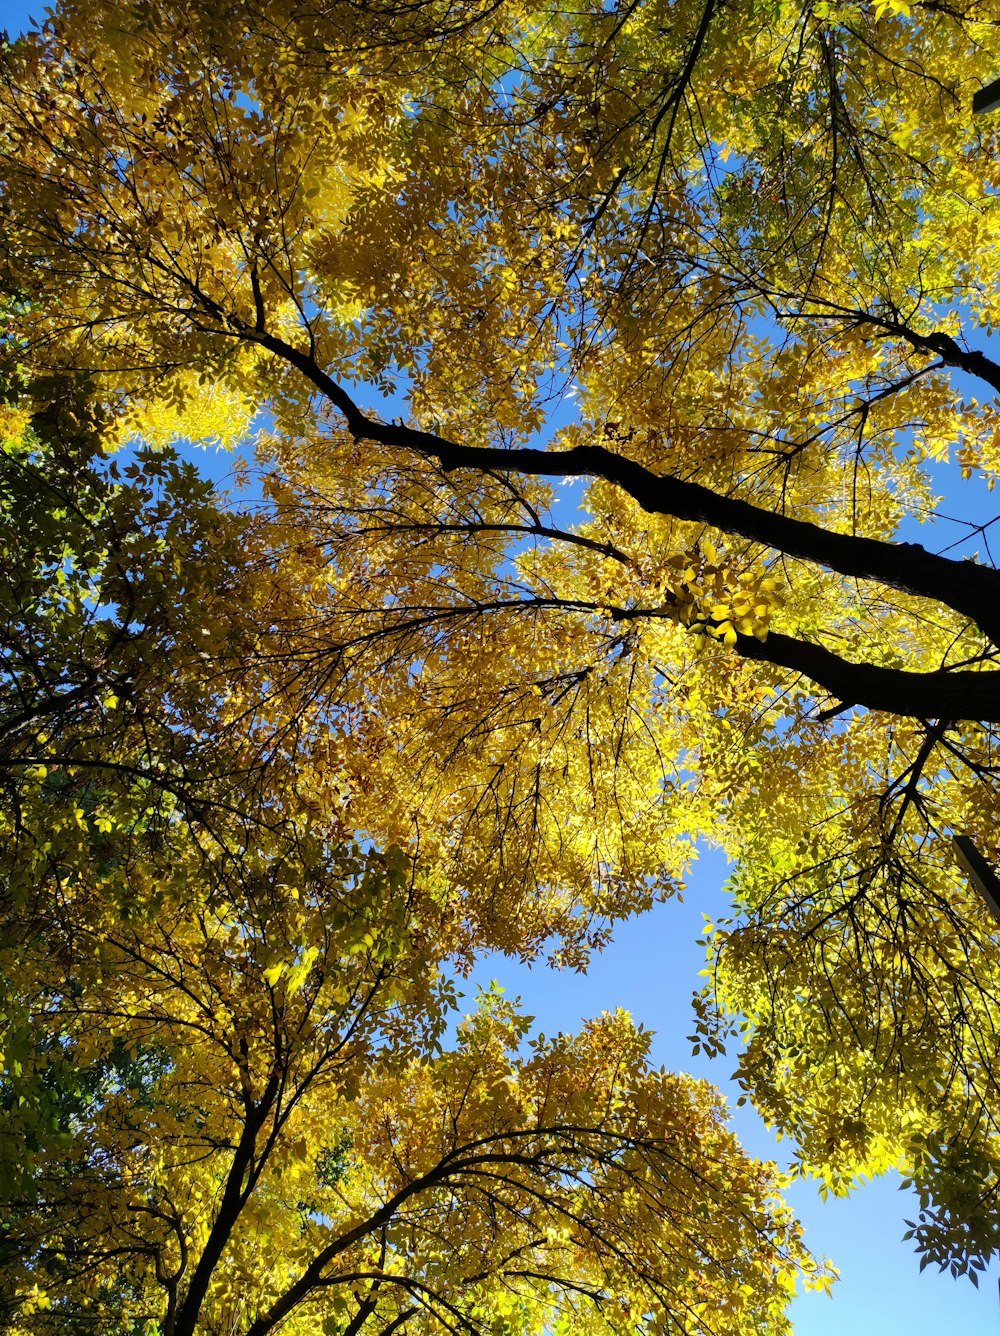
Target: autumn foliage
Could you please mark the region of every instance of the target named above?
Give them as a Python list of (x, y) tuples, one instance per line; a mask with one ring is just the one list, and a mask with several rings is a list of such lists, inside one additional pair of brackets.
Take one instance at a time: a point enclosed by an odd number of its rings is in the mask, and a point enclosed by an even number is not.
[[(0, 159), (5, 372), (0, 756), (5, 834), (1, 1189), (11, 1204), (1, 1294), (15, 1331), (231, 1332), (780, 1332), (795, 1280), (827, 1285), (778, 1197), (779, 1175), (742, 1155), (708, 1087), (649, 1069), (644, 1034), (623, 1014), (597, 1019), (579, 1037), (533, 1038), (515, 1008), (493, 993), (459, 1022), (453, 981), (485, 947), (581, 969), (621, 920), (676, 892), (702, 838), (734, 858), (733, 915), (708, 932), (709, 985), (697, 1003), (697, 1042), (713, 1053), (733, 1042), (747, 1095), (830, 1191), (898, 1165), (921, 1194), (915, 1240), (924, 1257), (975, 1274), (998, 1245), (997, 928), (951, 853), (956, 832), (1000, 864), (995, 795), (1000, 585), (982, 530), (958, 551), (914, 544), (914, 522), (935, 513), (942, 465), (959, 485), (992, 484), (1000, 464), (1000, 367), (987, 352), (998, 317), (996, 129), (970, 120), (971, 92), (1000, 68), (995, 5), (586, 3), (107, 4), (70, 2), (2, 56)], [(180, 441), (252, 446), (252, 461), (228, 502), (174, 452)]]

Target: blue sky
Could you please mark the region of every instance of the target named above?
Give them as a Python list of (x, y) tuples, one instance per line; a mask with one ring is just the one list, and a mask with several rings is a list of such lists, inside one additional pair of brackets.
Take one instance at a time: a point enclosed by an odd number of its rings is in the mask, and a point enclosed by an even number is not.
[[(842, 1272), (832, 1300), (815, 1294), (799, 1297), (792, 1308), (797, 1336), (996, 1336), (1000, 1332), (999, 1267), (987, 1274), (979, 1289), (930, 1269), (920, 1273), (915, 1255), (899, 1238), (915, 1208), (912, 1197), (899, 1192), (895, 1181), (885, 1180), (860, 1188), (849, 1199), (821, 1201), (814, 1186), (803, 1182), (791, 1188), (790, 1198), (805, 1226), (807, 1241), (816, 1253), (829, 1255)], [(710, 852), (696, 866), (683, 902), (671, 901), (619, 929), (614, 943), (594, 963), (587, 976), (554, 972), (541, 965), (529, 969), (497, 956), (480, 963), (469, 986), (498, 979), (546, 1033), (577, 1029), (582, 1019), (621, 1005), (656, 1035), (653, 1052), (655, 1062), (707, 1076), (735, 1099), (735, 1090), (727, 1081), (733, 1059), (693, 1059), (686, 1037), (692, 1029), (690, 1002), (704, 960), (696, 944), (705, 915), (712, 916), (725, 906), (726, 862)], [(734, 1110), (734, 1121), (746, 1147), (755, 1154), (783, 1161), (783, 1151), (748, 1107)], [(43, 6), (0, 2), (0, 24), (14, 36), (27, 25), (29, 14), (44, 15)], [(982, 490), (948, 513), (982, 519), (996, 513)], [(930, 547), (946, 546), (962, 531), (943, 527), (932, 533), (925, 529), (912, 536)], [(229, 472), (233, 460), (195, 451), (211, 476), (220, 477)], [(951, 479), (948, 471), (941, 476), (942, 492)]]
[[(793, 1186), (788, 1197), (806, 1229), (806, 1241), (815, 1253), (828, 1255), (842, 1272), (831, 1298), (814, 1294), (798, 1296), (791, 1308), (796, 1336), (965, 1336), (996, 1336), (1000, 1331), (1000, 1307), (996, 1266), (981, 1280), (978, 1292), (970, 1283), (928, 1269), (921, 1273), (910, 1245), (901, 1242), (905, 1217), (913, 1218), (914, 1197), (899, 1191), (895, 1176), (861, 1187), (848, 1199), (821, 1201), (815, 1186), (804, 1181)], [(686, 1037), (693, 1029), (690, 1000), (704, 962), (696, 943), (706, 915), (712, 916), (728, 904), (722, 889), (728, 872), (724, 857), (712, 851), (702, 857), (690, 878), (683, 903), (668, 902), (620, 928), (613, 943), (584, 976), (555, 972), (540, 965), (529, 969), (493, 955), (477, 968), (473, 981), (499, 980), (513, 997), (518, 994), (543, 1033), (576, 1030), (584, 1018), (618, 1006), (626, 1007), (637, 1021), (655, 1032), (653, 1061), (711, 1079), (734, 1103), (739, 1091), (728, 1080), (734, 1060), (693, 1058)], [(784, 1152), (748, 1105), (731, 1111), (744, 1147), (756, 1155), (784, 1162)]]

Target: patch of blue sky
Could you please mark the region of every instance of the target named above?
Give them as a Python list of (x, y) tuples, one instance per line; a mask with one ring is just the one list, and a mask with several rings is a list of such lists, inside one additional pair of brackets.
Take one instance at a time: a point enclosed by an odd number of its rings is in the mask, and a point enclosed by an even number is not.
[[(931, 511), (914, 510), (903, 519), (896, 536), (903, 541), (917, 542), (933, 551), (995, 565), (995, 555), (1000, 557), (1000, 532), (995, 528), (1000, 517), (1000, 492), (991, 489), (987, 478), (979, 471), (964, 479), (959, 465), (951, 459), (947, 461), (926, 460), (922, 466), (939, 501)], [(985, 393), (992, 397), (993, 392), (975, 377), (959, 369), (952, 369), (949, 374), (957, 389), (969, 400), (982, 401)], [(969, 345), (989, 357), (996, 357), (1000, 351), (1000, 339), (977, 327)], [(968, 312), (961, 313), (966, 327), (972, 322)], [(899, 444), (905, 449), (909, 444), (905, 439)], [(956, 449), (962, 441), (955, 440)]]
[[(646, 914), (616, 927), (613, 943), (594, 959), (586, 974), (554, 970), (543, 964), (525, 965), (495, 953), (478, 962), (469, 980), (461, 982), (467, 1010), (476, 989), (497, 981), (511, 998), (520, 997), (523, 1011), (535, 1017), (534, 1033), (577, 1032), (584, 1020), (621, 1006), (653, 1033), (651, 1061), (712, 1081), (726, 1097), (736, 1132), (749, 1153), (783, 1164), (790, 1158), (786, 1143), (779, 1143), (749, 1105), (736, 1106), (743, 1092), (729, 1077), (734, 1058), (693, 1056), (688, 1037), (695, 1026), (690, 1001), (704, 967), (704, 950), (698, 945), (706, 920), (725, 915), (730, 905), (725, 886), (731, 869), (721, 852), (705, 849), (691, 876), (685, 896), (654, 905)], [(845, 1331), (874, 1336), (994, 1336), (1000, 1326), (996, 1281), (999, 1271), (994, 1265), (978, 1289), (930, 1269), (918, 1274), (917, 1257), (903, 1240), (904, 1218), (914, 1216), (915, 1198), (899, 1191), (898, 1173), (857, 1188), (849, 1198), (821, 1200), (816, 1183), (795, 1182), (786, 1195), (804, 1225), (806, 1242), (818, 1254), (830, 1256), (842, 1273), (831, 1300), (816, 1294), (799, 1294), (791, 1309), (796, 1336), (844, 1336)]]
[(40, 24), (52, 13), (52, 7), (37, 3), (26, 3), (21, 0), (0, 0), (0, 28), (4, 29), (12, 39), (30, 29), (33, 19)]

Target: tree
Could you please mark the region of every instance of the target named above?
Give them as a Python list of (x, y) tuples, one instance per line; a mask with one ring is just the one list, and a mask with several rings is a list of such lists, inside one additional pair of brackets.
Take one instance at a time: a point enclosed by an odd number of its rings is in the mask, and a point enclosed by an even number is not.
[(190, 913), (190, 869), (186, 865), (156, 912), (119, 921), (92, 900), (79, 948), (96, 963), (77, 995), (49, 991), (32, 1016), (88, 1067), (111, 1044), (132, 1058), (130, 1080), (118, 1071), (75, 1120), (74, 1135), (39, 1165), (38, 1198), (22, 1219), (26, 1277), (15, 1332), (157, 1330), (168, 1336), (199, 1332), (342, 1331), (625, 1331), (640, 1314), (653, 1331), (785, 1331), (784, 1308), (798, 1278), (829, 1283), (804, 1252), (789, 1211), (778, 1203), (775, 1169), (745, 1158), (726, 1129), (717, 1097), (702, 1083), (648, 1069), (645, 1037), (624, 1015), (606, 1016), (575, 1038), (538, 1039), (518, 1057), (528, 1024), (496, 994), (484, 997), (449, 1048), (441, 1047), (449, 992), (427, 957), (400, 862), (346, 853), (305, 883), (265, 884), (243, 905)]
[(244, 522), (217, 509), (210, 489), (169, 453), (141, 453), (123, 468), (99, 462), (102, 432), (79, 385), (42, 403), (39, 386), (9, 394), (3, 457), (4, 633), (0, 987), (3, 1045), (0, 1073), (0, 1323), (10, 1332), (244, 1333), (281, 1331), (625, 1331), (639, 1314), (652, 1331), (786, 1331), (785, 1306), (798, 1281), (825, 1288), (832, 1274), (806, 1253), (774, 1168), (743, 1155), (710, 1086), (649, 1068), (648, 1038), (623, 1014), (598, 1018), (579, 1036), (529, 1040), (529, 1021), (494, 992), (457, 1028), (453, 967), (477, 945), (458, 890), (420, 873), (399, 849), (360, 848), (346, 837), (344, 813), (331, 795), (327, 750), (280, 716), (287, 697), (258, 676), (244, 635), (270, 640), (259, 613), (273, 598)]
[[(714, 993), (703, 1002), (702, 1037), (715, 1046), (728, 1017), (749, 1040), (742, 1076), (768, 1119), (798, 1137), (802, 1166), (840, 1190), (859, 1173), (903, 1163), (918, 1179), (928, 1212), (917, 1231), (927, 1256), (975, 1267), (996, 1245), (995, 932), (950, 858), (950, 833), (962, 829), (995, 861), (996, 571), (898, 539), (902, 520), (934, 510), (932, 463), (946, 458), (993, 481), (1000, 428), (995, 402), (972, 399), (958, 372), (997, 390), (1000, 370), (968, 333), (997, 324), (993, 129), (974, 130), (964, 109), (999, 61), (991, 8), (901, 4), (580, 5), (556, 12), (528, 4), (303, 8), (290, 1), (246, 7), (64, 4), (49, 27), (8, 54), (5, 77), (4, 259), (12, 284), (38, 282), (51, 315), (18, 324), (38, 364), (88, 369), (138, 434), (236, 437), (262, 405), (271, 411), (269, 503), (252, 530), (267, 628), (248, 660), (308, 747), (323, 737), (357, 829), (419, 851), (424, 877), (456, 886), (475, 941), (581, 964), (612, 921), (678, 884), (696, 834), (711, 833), (740, 861), (737, 920), (713, 935)], [(573, 527), (553, 504), (549, 479), (587, 478), (587, 520)], [(547, 408), (570, 380), (579, 391), (579, 417), (536, 446)], [(405, 421), (364, 402), (363, 387), (407, 397)]]
[[(193, 661), (185, 596), (204, 611), (204, 596), (222, 572), (225, 529), (235, 523), (209, 505), (210, 488), (167, 456), (141, 458), (127, 469), (131, 479), (118, 483), (116, 468), (100, 468), (101, 425), (81, 383), (36, 383), (29, 392), (16, 378), (7, 385), (0, 459), (0, 541), (5, 555), (0, 583), (0, 820), (4, 835), (2, 941), (11, 951), (58, 916), (59, 885), (89, 864), (104, 866), (103, 836), (116, 822), (142, 829), (147, 842), (165, 825), (230, 796), (231, 783), (198, 769), (206, 758), (184, 726), (183, 709), (203, 718), (207, 683), (182, 682), (182, 663)], [(22, 977), (6, 973), (0, 993), (7, 1069), (18, 1078), (8, 1085), (0, 1119), (0, 1192), (16, 1195), (30, 1184), (35, 1152), (67, 1114), (65, 1102), (75, 1078), (51, 1036), (38, 1046)], [(206, 559), (212, 542), (220, 560)]]

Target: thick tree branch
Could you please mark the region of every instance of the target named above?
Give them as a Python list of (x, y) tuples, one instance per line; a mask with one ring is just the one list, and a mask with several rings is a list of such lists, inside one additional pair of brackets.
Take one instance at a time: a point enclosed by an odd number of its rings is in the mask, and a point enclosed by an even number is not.
[[(922, 719), (930, 717), (1000, 723), (1000, 671), (971, 672), (945, 669), (931, 672), (916, 672), (849, 661), (820, 645), (773, 631), (763, 641), (738, 633), (734, 652), (744, 658), (795, 671), (811, 679), (841, 702), (836, 708), (822, 712), (820, 718), (829, 719), (854, 706)], [(675, 618), (673, 608), (607, 608), (608, 615), (615, 621), (636, 621), (658, 617)]]
[(343, 415), (351, 433), (358, 438), (436, 458), (445, 472), (462, 469), (497, 472), (517, 472), (533, 476), (601, 478), (621, 488), (647, 512), (705, 524), (726, 533), (741, 536), (790, 556), (813, 563), (848, 577), (881, 583), (918, 597), (932, 599), (972, 619), (994, 643), (1000, 644), (1000, 572), (969, 562), (934, 555), (918, 544), (888, 542), (842, 534), (716, 492), (702, 485), (657, 473), (601, 445), (592, 445), (549, 451), (528, 447), (508, 449), (464, 445), (401, 423), (384, 423), (368, 417), (336, 382), (308, 355), (269, 334), (257, 334), (246, 328), (246, 335), (299, 369)]
[(954, 672), (946, 670), (923, 673), (888, 668), (845, 660), (821, 646), (772, 631), (764, 642), (742, 635), (737, 637), (736, 652), (743, 657), (798, 671), (818, 684), (843, 703), (910, 717), (1000, 722), (1000, 672)]
[(197, 1329), (201, 1310), (216, 1268), (231, 1237), (237, 1221), (255, 1185), (260, 1169), (255, 1174), (253, 1166), (258, 1136), (271, 1111), (279, 1090), (279, 1080), (272, 1075), (259, 1101), (248, 1106), (240, 1139), (233, 1157), (213, 1223), (172, 1328), (166, 1336), (193, 1336)]
[(904, 336), (917, 344), (935, 352), (947, 363), (965, 371), (983, 381), (1000, 394), (1000, 365), (978, 350), (965, 350), (947, 333), (937, 332), (921, 337), (905, 331)]
[(730, 534), (739, 535), (790, 556), (806, 560), (849, 577), (877, 582), (919, 597), (931, 598), (974, 620), (993, 641), (1000, 641), (1000, 573), (974, 563), (936, 556), (917, 544), (899, 544), (842, 534), (720, 494), (702, 485), (658, 474), (602, 446), (580, 446), (567, 450), (477, 448), (442, 442), (435, 452), (445, 470), (464, 468), (503, 469), (538, 475), (601, 477), (625, 490), (647, 513), (664, 514), (682, 520), (700, 522)]
[(443, 443), (435, 451), (444, 469), (475, 468), (504, 469), (538, 475), (600, 477), (622, 488), (647, 512), (703, 523), (730, 534), (740, 535), (790, 556), (809, 561), (846, 576), (881, 583), (917, 596), (934, 599), (972, 619), (994, 641), (1000, 640), (1000, 573), (973, 563), (936, 556), (917, 544), (898, 544), (841, 534), (712, 491), (702, 485), (658, 474), (602, 446), (580, 446), (564, 451), (482, 448)]
[(918, 332), (902, 320), (866, 312), (851, 314), (850, 318), (854, 324), (867, 324), (903, 339), (919, 352), (935, 353), (948, 365), (956, 367), (981, 380), (995, 391), (1000, 394), (1000, 365), (980, 351), (963, 349), (951, 335), (942, 331), (932, 331), (926, 334)]
[[(1000, 644), (1000, 573), (977, 564), (938, 556), (915, 544), (897, 544), (845, 535), (719, 494), (701, 485), (656, 473), (598, 444), (554, 451), (467, 446), (397, 423), (383, 423), (369, 418), (309, 356), (267, 334), (260, 342), (301, 370), (344, 415), (353, 436), (436, 458), (445, 471), (466, 468), (496, 472), (519, 472), (535, 476), (597, 476), (623, 488), (645, 511), (709, 525), (854, 578), (879, 582), (919, 597), (931, 598), (971, 618), (994, 643)], [(773, 631), (764, 642), (741, 634), (735, 647), (740, 656), (800, 672), (847, 704), (914, 717), (1000, 721), (1000, 674), (989, 672), (913, 672), (848, 661), (821, 646)], [(608, 609), (619, 620), (658, 614), (640, 609)]]

